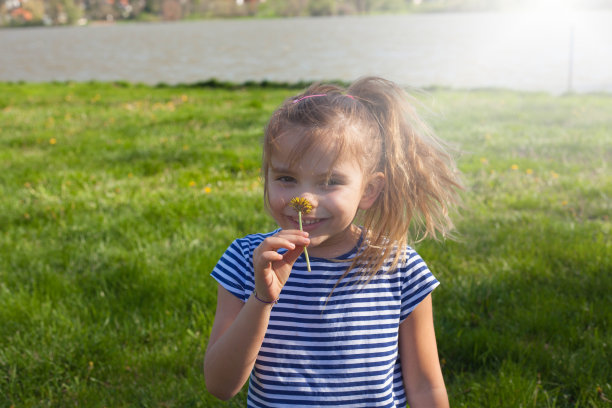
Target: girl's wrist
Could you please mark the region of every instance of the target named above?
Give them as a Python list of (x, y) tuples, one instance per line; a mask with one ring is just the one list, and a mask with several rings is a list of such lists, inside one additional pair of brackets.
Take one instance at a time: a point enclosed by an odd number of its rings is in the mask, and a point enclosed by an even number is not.
[(277, 303), (278, 303), (279, 298), (277, 298), (274, 300), (269, 300), (264, 297), (259, 296), (256, 290), (254, 290), (253, 293), (253, 297), (259, 302), (263, 304), (269, 305), (272, 307)]

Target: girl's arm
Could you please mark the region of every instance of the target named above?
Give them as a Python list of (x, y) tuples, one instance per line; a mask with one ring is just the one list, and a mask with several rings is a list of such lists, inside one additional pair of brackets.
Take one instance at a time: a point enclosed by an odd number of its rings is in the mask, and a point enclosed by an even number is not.
[(413, 408), (426, 407), (448, 407), (449, 403), (439, 361), (434, 329), (431, 295), (428, 295), (400, 325), (399, 334), (399, 349), (404, 385), (406, 390), (409, 406)]
[[(272, 305), (261, 302), (251, 295), (245, 304), (219, 284), (218, 289), (216, 314), (205, 357), (204, 368), (207, 390), (220, 399), (226, 400), (238, 393), (247, 380), (253, 368), (267, 329)], [(278, 298), (295, 262), (309, 242), (307, 234), (300, 231), (281, 231), (274, 236), (266, 238), (254, 252), (253, 257), (256, 291), (260, 299), (272, 301)], [(283, 256), (277, 252), (281, 247), (288, 250)]]
[(264, 337), (268, 324), (271, 306), (263, 303), (251, 296), (245, 304), (228, 291), (219, 285), (217, 297), (217, 310), (206, 353), (204, 366), (206, 385), (209, 392), (222, 400), (226, 400), (238, 393), (249, 377)]

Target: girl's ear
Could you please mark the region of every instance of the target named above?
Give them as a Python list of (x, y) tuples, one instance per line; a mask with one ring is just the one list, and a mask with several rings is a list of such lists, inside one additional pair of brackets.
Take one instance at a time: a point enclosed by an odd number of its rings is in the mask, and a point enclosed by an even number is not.
[(359, 205), (359, 209), (366, 210), (370, 208), (374, 203), (380, 194), (384, 187), (385, 175), (381, 172), (377, 172), (370, 176), (367, 180), (365, 186)]

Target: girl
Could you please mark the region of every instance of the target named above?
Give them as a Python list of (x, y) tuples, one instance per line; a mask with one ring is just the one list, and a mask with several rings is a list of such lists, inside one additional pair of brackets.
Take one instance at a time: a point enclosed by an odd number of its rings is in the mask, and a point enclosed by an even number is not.
[[(430, 292), (439, 284), (417, 253), (407, 245), (409, 233), (421, 237), (443, 235), (453, 228), (447, 213), (454, 203), (459, 186), (452, 160), (416, 115), (403, 90), (391, 82), (371, 76), (357, 81), (346, 90), (333, 85), (313, 85), (303, 94), (285, 101), (272, 117), (265, 130), (262, 167), (266, 208), (281, 228), (269, 233), (249, 235), (232, 243), (211, 273), (218, 283), (218, 304), (204, 363), (207, 390), (224, 400), (238, 393), (249, 377), (248, 407), (312, 406), (385, 407), (445, 407), (448, 401), (437, 353)], [(299, 214), (290, 201), (295, 198), (309, 203), (312, 209)], [(297, 227), (303, 214), (303, 232)], [(306, 263), (305, 246), (311, 262)]]

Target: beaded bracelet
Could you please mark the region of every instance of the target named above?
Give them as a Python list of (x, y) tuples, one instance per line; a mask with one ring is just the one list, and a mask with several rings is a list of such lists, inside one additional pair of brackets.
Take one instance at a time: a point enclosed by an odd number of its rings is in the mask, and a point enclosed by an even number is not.
[(277, 300), (270, 301), (266, 301), (258, 297), (258, 296), (255, 290), (253, 292), (254, 297), (259, 301), (265, 304), (273, 305), (278, 303), (279, 298), (275, 299)]

